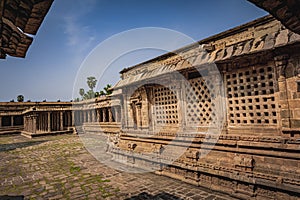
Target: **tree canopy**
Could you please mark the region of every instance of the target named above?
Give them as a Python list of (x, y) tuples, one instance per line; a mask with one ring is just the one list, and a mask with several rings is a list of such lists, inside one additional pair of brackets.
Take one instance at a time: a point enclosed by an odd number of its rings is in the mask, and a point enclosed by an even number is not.
[(84, 90), (84, 88), (80, 88), (79, 91), (79, 93), (83, 101), (84, 100), (91, 99), (96, 97), (108, 95), (112, 94), (112, 86), (109, 84), (106, 85), (102, 90), (98, 92), (94, 92), (94, 89), (96, 85), (97, 81), (97, 79), (95, 77), (91, 76), (92, 77), (87, 77), (87, 84), (89, 88), (89, 90), (87, 91)]
[(91, 91), (92, 89), (92, 92), (95, 87), (97, 82), (97, 79), (95, 77), (91, 76), (92, 77), (87, 77), (87, 84)]
[(22, 95), (18, 95), (17, 97), (17, 101), (20, 102), (24, 102), (24, 96)]

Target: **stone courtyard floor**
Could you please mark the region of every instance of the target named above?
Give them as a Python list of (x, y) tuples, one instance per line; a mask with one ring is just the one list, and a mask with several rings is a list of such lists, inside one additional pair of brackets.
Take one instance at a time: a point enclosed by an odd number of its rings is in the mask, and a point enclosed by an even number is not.
[(51, 136), (29, 139), (19, 135), (12, 135), (8, 136), (0, 136), (0, 200), (5, 199), (22, 199), (21, 195), (28, 199), (130, 199), (134, 200), (141, 199), (174, 199), (178, 200), (183, 199), (193, 199), (222, 200), (229, 199), (197, 187), (167, 177), (156, 175), (152, 173), (132, 173), (121, 172), (110, 168), (102, 164), (93, 157), (84, 147), (79, 137), (75, 135), (69, 135)]

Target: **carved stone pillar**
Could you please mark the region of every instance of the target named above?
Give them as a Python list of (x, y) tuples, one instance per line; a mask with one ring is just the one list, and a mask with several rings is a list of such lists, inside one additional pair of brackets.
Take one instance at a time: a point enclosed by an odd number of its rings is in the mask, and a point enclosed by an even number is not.
[(38, 116), (37, 120), (38, 122), (38, 128), (37, 126), (38, 130), (38, 131), (42, 131), (42, 126), (43, 128), (42, 121), (43, 123), (42, 118), (42, 113), (39, 113)]
[(69, 111), (67, 112), (68, 116), (68, 123), (67, 125), (68, 127), (72, 126), (72, 111)]
[(39, 116), (37, 114), (37, 125), (36, 129), (37, 127), (37, 132), (39, 132), (41, 128), (41, 124), (40, 126), (41, 121)]
[(103, 115), (102, 119), (103, 117), (103, 122), (107, 122), (106, 109), (107, 108), (103, 108), (102, 111), (102, 117)]
[[(27, 131), (27, 126), (26, 128), (27, 123), (26, 120), (26, 116), (23, 116), (24, 130), (25, 131)], [(0, 118), (1, 118), (1, 117), (0, 116)]]
[(95, 122), (96, 121), (95, 118), (96, 120), (95, 114), (96, 110), (91, 110), (91, 122)]
[(48, 122), (47, 127), (47, 131), (50, 132), (51, 132), (51, 114), (49, 111), (47, 114), (47, 120)]
[(279, 95), (279, 104), (280, 112), (281, 126), (284, 130), (284, 128), (289, 128), (291, 127), (290, 116), (291, 115), (289, 107), (288, 95), (286, 78), (285, 74), (285, 70), (287, 66), (289, 56), (287, 55), (282, 55), (274, 58), (275, 61), (276, 73), (278, 80), (278, 84), (275, 89), (276, 93), (277, 91)]
[(75, 111), (72, 111), (71, 109), (71, 125), (72, 127), (75, 126)]
[(42, 127), (41, 128), (44, 133), (45, 131), (45, 117), (44, 113), (41, 113), (41, 121)]
[(108, 122), (113, 122), (113, 118), (112, 109), (111, 107), (106, 109), (108, 109)]
[(80, 111), (83, 113), (81, 113), (82, 117), (82, 123), (81, 124), (85, 123), (86, 118), (86, 114), (84, 110)]
[(64, 119), (63, 116), (63, 112), (60, 112), (60, 121), (59, 119), (60, 123), (60, 130), (62, 131), (64, 127), (63, 128), (63, 123)]
[(57, 124), (56, 121), (56, 113), (54, 112), (52, 112), (51, 117), (52, 117), (51, 124), (51, 129), (52, 131), (56, 131), (56, 127), (57, 129), (56, 124)]
[(116, 111), (114, 107), (111, 107), (112, 118), (112, 122), (116, 122)]
[(87, 117), (87, 122), (90, 122), (91, 120), (90, 111), (88, 110), (86, 111)]
[(75, 114), (75, 124), (80, 125), (81, 125), (81, 111), (79, 110), (75, 112), (76, 116)]
[(96, 119), (97, 117), (96, 122), (100, 122), (100, 109), (96, 109)]
[(36, 133), (37, 131), (37, 115), (33, 115), (32, 118), (32, 133)]
[(90, 110), (88, 111), (89, 117), (89, 122), (93, 122), (93, 114), (92, 110)]
[(142, 104), (140, 103), (138, 104), (136, 104), (137, 112), (137, 124), (138, 128), (142, 129), (143, 122), (142, 121), (142, 110), (141, 112), (142, 108)]
[(46, 120), (45, 113), (42, 113), (42, 131), (45, 132), (46, 132)]
[(78, 121), (78, 125), (81, 125), (82, 123), (82, 115), (80, 110), (78, 110), (77, 113)]
[(30, 115), (28, 116), (27, 117), (28, 127), (27, 125), (28, 129), (27, 127), (28, 132), (32, 132), (32, 120)]
[(117, 105), (114, 109), (115, 122), (116, 121), (117, 122), (121, 121), (119, 119), (119, 113), (120, 115), (119, 111), (120, 113), (119, 108)]

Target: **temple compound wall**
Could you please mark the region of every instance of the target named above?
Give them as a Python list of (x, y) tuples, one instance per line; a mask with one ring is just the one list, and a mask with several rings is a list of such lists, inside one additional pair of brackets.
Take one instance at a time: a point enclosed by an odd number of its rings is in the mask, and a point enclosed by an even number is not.
[(69, 133), (79, 133), (84, 131), (82, 128), (83, 124), (87, 123), (90, 127), (94, 126), (90, 131), (94, 130), (97, 131), (100, 129), (106, 132), (108, 131), (113, 132), (119, 132), (120, 128), (121, 114), (120, 100), (111, 100), (110, 97), (102, 96), (103, 97), (79, 102), (6, 102), (0, 103), (0, 134), (22, 133), (22, 135), (29, 137), (44, 136), (42, 135)]
[(42, 102), (30, 107), (30, 108), (24, 110), (22, 113), (24, 121), (24, 127), (22, 131), (22, 135), (28, 137), (32, 137), (45, 135), (50, 134), (55, 134), (70, 133), (74, 132), (73, 126), (74, 127), (72, 118), (73, 113), (71, 107), (72, 104), (69, 102)]
[(48, 133), (62, 132), (61, 133), (71, 132), (72, 126), (72, 102), (4, 102), (0, 104), (0, 134), (22, 133), (22, 135), (29, 137), (41, 135)]
[[(300, 195), (300, 88), (300, 55), (299, 48), (300, 36), (288, 30), (278, 21), (271, 16), (267, 16), (175, 51), (130, 68), (124, 69), (121, 73), (122, 79), (113, 87), (118, 94), (115, 98), (120, 100), (121, 124), (117, 143), (111, 150), (117, 160), (131, 166), (152, 169), (157, 173), (175, 178), (197, 185), (226, 193), (239, 198), (276, 199), (297, 199)], [(85, 124), (87, 132), (93, 127)]]
[(104, 96), (97, 98), (80, 102), (73, 103), (72, 109), (74, 113), (74, 127), (76, 127), (77, 132), (80, 133), (92, 132), (95, 133), (100, 132), (116, 134), (120, 133), (121, 120), (122, 116), (121, 115), (121, 103), (120, 98), (117, 98), (117, 95), (113, 98), (109, 96)]

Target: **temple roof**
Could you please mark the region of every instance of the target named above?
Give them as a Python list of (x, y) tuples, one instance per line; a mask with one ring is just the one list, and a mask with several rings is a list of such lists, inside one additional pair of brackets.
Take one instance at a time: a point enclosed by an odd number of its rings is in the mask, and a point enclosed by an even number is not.
[(129, 68), (126, 68), (120, 72), (122, 75), (122, 79), (114, 87), (115, 89), (125, 87), (142, 81), (146, 81), (160, 76), (166, 74), (198, 66), (209, 64), (226, 62), (236, 58), (248, 55), (252, 55), (263, 52), (271, 51), (288, 45), (292, 45), (296, 43), (300, 43), (300, 35), (297, 34), (284, 27), (280, 22), (270, 15), (269, 15), (229, 30), (210, 37), (179, 49), (134, 66)]
[(51, 6), (54, 0), (0, 0), (0, 58), (4, 59), (8, 55), (16, 57), (25, 57), (27, 51), (33, 40), (33, 38), (29, 35), (35, 35)]

